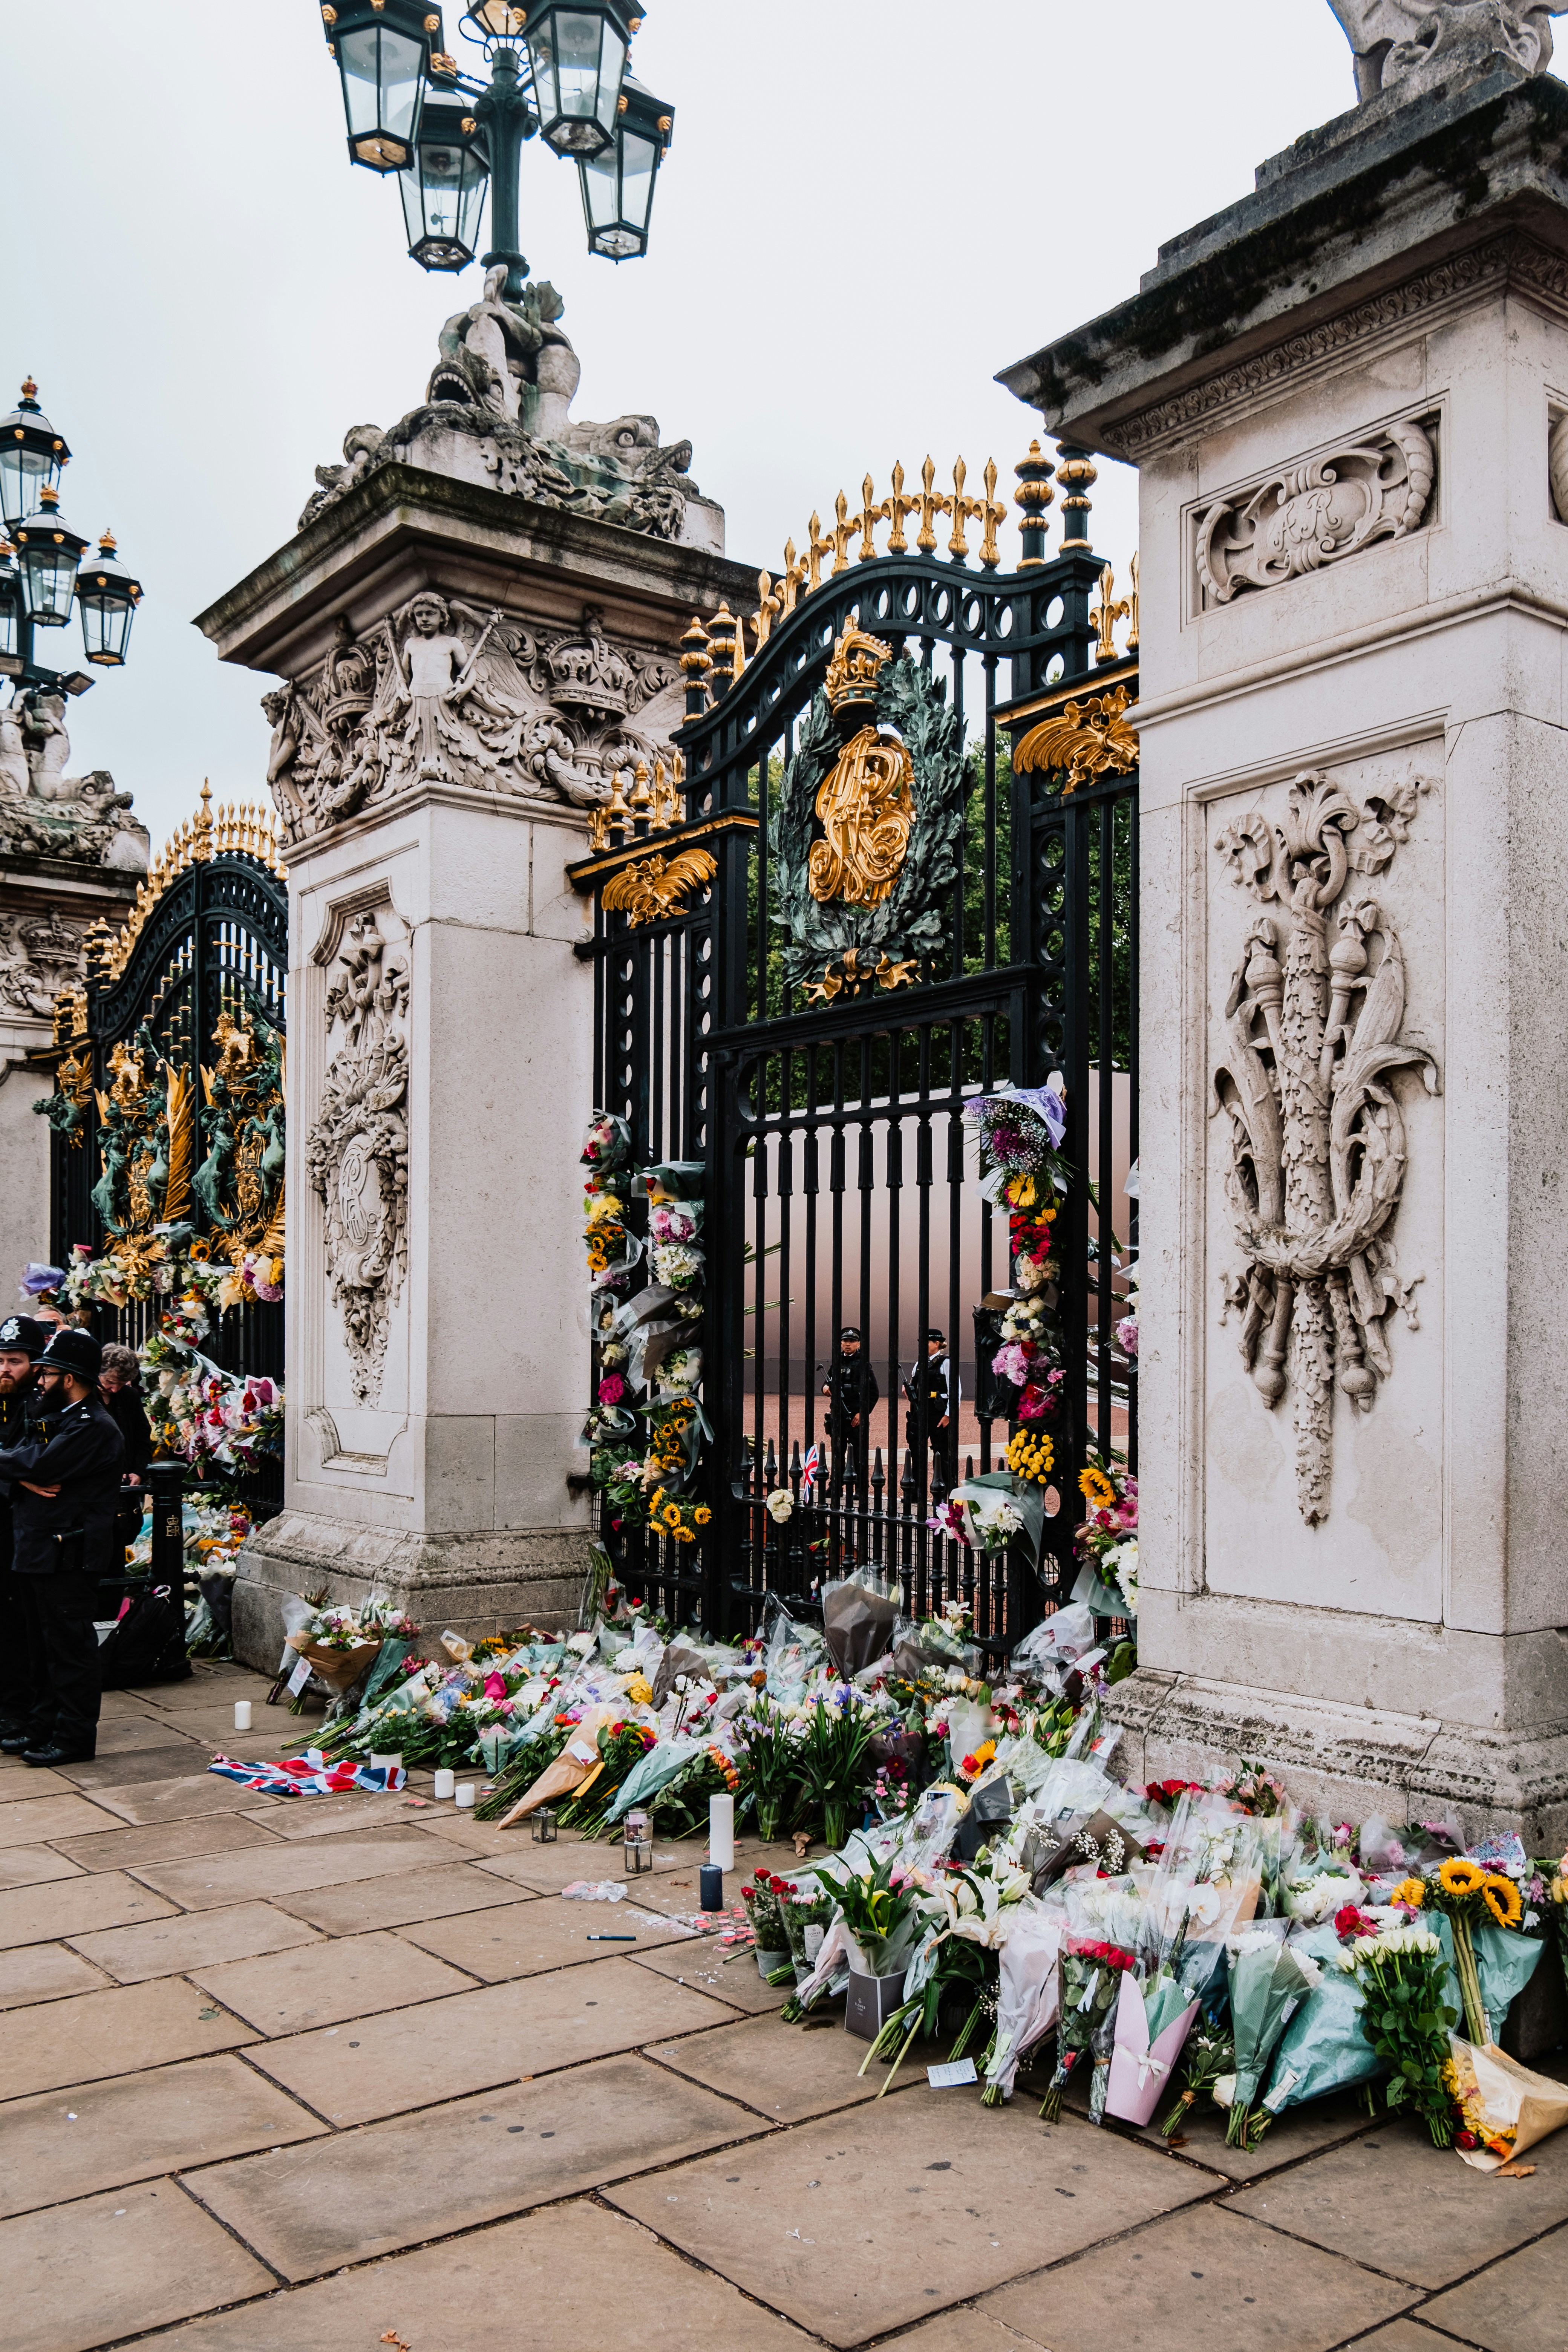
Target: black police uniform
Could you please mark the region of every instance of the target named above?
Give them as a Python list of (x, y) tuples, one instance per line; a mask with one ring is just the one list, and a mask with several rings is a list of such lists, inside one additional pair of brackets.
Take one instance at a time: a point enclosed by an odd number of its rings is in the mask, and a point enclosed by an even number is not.
[(905, 1416), (905, 1442), (911, 1458), (918, 1449), (920, 1439), (916, 1405), (923, 1394), (925, 1402), (925, 1442), (936, 1456), (939, 1465), (948, 1463), (956, 1442), (956, 1432), (951, 1425), (945, 1430), (940, 1425), (944, 1416), (950, 1416), (950, 1360), (946, 1352), (937, 1357), (923, 1356), (904, 1378), (901, 1384), (911, 1409)]
[(853, 1357), (838, 1352), (830, 1366), (826, 1386), (829, 1399), (828, 1433), (832, 1445), (834, 1479), (863, 1489), (867, 1484), (871, 1416), (881, 1392), (872, 1366), (863, 1348)]
[[(0, 1485), (0, 1738), (23, 1731), (32, 1706), (33, 1693), (28, 1666), (28, 1640), (25, 1590), (13, 1570), (14, 1535), (11, 1519), (9, 1488)], [(0, 1447), (14, 1446), (34, 1433), (41, 1401), (40, 1392), (31, 1380), (26, 1387), (0, 1394)], [(0, 1321), (0, 1351), (26, 1352), (34, 1361), (47, 1345), (48, 1328), (27, 1316), (8, 1316)]]
[[(66, 1404), (18, 1444), (0, 1450), (0, 1481), (9, 1486), (15, 1544), (13, 1564), (26, 1610), (31, 1705), (26, 1723), (29, 1755), (57, 1748), (74, 1758), (90, 1756), (95, 1748), (100, 1695), (95, 1618), (98, 1581), (114, 1568), (123, 1439), (97, 1393), (79, 1402)], [(54, 1496), (41, 1496), (20, 1483), (23, 1479), (60, 1488)]]

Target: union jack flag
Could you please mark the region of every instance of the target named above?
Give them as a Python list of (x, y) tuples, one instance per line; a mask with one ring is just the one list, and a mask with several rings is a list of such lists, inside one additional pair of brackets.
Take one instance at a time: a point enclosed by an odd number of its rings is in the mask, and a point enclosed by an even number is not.
[(813, 1442), (803, 1462), (803, 1484), (814, 1486), (818, 1477), (820, 1464), (820, 1450), (818, 1443)]
[(402, 1766), (381, 1767), (345, 1761), (328, 1766), (320, 1750), (310, 1749), (302, 1756), (276, 1761), (244, 1762), (217, 1755), (208, 1769), (260, 1793), (274, 1795), (341, 1793), (354, 1790), (382, 1793), (402, 1789), (407, 1777)]

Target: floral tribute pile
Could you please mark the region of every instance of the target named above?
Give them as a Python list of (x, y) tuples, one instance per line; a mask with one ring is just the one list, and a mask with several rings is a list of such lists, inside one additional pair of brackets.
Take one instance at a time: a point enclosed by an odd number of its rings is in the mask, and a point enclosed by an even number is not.
[(598, 1377), (595, 1402), (582, 1433), (608, 1529), (616, 1536), (645, 1526), (679, 1546), (697, 1544), (712, 1513), (694, 1492), (703, 1441), (711, 1433), (700, 1401), (704, 1279), (702, 1166), (695, 1162), (664, 1162), (636, 1171), (630, 1129), (618, 1116), (595, 1111), (584, 1138), (584, 1239)]
[(98, 1304), (120, 1310), (139, 1300), (157, 1301), (158, 1324), (139, 1349), (147, 1412), (157, 1454), (181, 1456), (205, 1475), (244, 1475), (283, 1451), (283, 1389), (267, 1377), (227, 1373), (201, 1350), (217, 1318), (247, 1304), (280, 1302), (284, 1295), (284, 1260), (248, 1252), (237, 1264), (208, 1257), (205, 1243), (180, 1225), (124, 1263), (112, 1255), (95, 1260), (85, 1244), (76, 1244), (58, 1296), (67, 1308)]

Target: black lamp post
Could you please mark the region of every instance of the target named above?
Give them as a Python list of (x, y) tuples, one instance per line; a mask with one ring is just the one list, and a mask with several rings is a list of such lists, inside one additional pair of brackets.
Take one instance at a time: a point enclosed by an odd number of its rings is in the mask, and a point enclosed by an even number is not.
[(464, 75), (444, 47), (441, 12), (416, 0), (342, 0), (321, 8), (328, 42), (340, 69), (351, 159), (374, 171), (399, 172), (410, 255), (428, 270), (460, 270), (476, 255), (487, 178), (492, 190), (491, 248), (482, 256), (486, 267), (506, 266), (506, 299), (521, 297), (529, 267), (519, 242), (521, 147), (538, 132), (556, 153), (580, 164), (590, 251), (616, 261), (646, 252), (654, 182), (669, 138), (674, 109), (653, 100), (626, 74), (630, 40), (644, 20), (634, 1), (472, 0), (460, 19), (463, 35), (481, 47), (490, 70), (488, 83)]
[(86, 659), (96, 667), (122, 667), (134, 613), (142, 587), (118, 561), (112, 533), (103, 533), (97, 557), (82, 566), (89, 542), (68, 525), (59, 509), (58, 478), (71, 453), (37, 406), (36, 385), (28, 379), (18, 409), (0, 423), (0, 509), (7, 537), (0, 540), (0, 677), (11, 679), (16, 696), (31, 690), (81, 695), (94, 681), (82, 669), (55, 670), (38, 660), (37, 632), (68, 625), (74, 604), (80, 611)]

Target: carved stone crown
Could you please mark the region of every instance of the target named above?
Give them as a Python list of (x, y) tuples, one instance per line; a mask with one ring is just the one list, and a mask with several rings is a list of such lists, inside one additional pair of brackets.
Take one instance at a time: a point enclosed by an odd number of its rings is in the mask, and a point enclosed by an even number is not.
[(547, 657), (556, 702), (565, 708), (625, 718), (629, 711), (628, 692), (634, 679), (631, 667), (593, 630), (585, 639), (563, 642), (552, 649)]
[(836, 642), (823, 684), (830, 705), (836, 713), (844, 713), (856, 707), (868, 703), (874, 696), (883, 664), (891, 658), (891, 647), (859, 628), (847, 629)]

